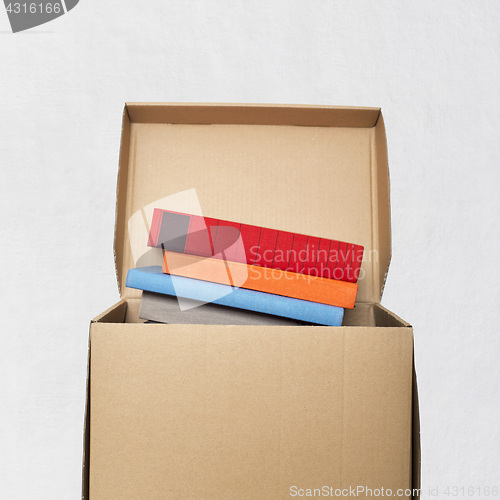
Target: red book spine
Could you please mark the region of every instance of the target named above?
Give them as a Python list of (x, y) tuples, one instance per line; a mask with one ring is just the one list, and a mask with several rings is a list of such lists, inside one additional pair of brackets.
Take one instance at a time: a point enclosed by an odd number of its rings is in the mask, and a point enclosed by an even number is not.
[(247, 264), (355, 283), (358, 279), (363, 255), (363, 247), (354, 244), (233, 222), (159, 209), (155, 209), (147, 245), (154, 247), (161, 247), (166, 250), (200, 256), (217, 258)]

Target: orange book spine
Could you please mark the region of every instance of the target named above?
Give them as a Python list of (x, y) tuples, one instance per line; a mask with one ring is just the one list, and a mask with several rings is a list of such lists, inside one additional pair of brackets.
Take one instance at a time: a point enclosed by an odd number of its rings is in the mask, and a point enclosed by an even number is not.
[(164, 251), (163, 260), (163, 272), (169, 274), (238, 287), (305, 300), (351, 309), (354, 307), (358, 285), (354, 283), (258, 266), (212, 258), (168, 251)]

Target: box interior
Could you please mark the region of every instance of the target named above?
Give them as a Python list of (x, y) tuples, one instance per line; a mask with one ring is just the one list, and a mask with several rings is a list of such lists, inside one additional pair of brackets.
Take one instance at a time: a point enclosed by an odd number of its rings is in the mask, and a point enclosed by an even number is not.
[[(379, 304), (358, 303), (353, 310), (345, 310), (343, 326), (378, 327), (384, 328), (391, 327), (409, 327), (409, 324)], [(140, 297), (122, 300), (93, 320), (94, 322), (107, 323), (116, 323), (121, 324), (125, 323), (138, 324), (145, 323), (139, 316)], [(295, 328), (301, 328), (301, 326), (296, 326)], [(152, 325), (144, 325), (147, 327)], [(193, 325), (194, 329), (197, 326)]]

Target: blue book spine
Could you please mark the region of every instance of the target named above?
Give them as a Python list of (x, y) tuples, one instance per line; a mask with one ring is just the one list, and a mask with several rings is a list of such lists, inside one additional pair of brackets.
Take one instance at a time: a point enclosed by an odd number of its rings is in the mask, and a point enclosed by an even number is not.
[(160, 265), (129, 269), (125, 286), (132, 288), (206, 302), (211, 302), (220, 305), (290, 318), (301, 321), (329, 326), (341, 326), (345, 309), (339, 307), (277, 295), (210, 282), (166, 274), (162, 273)]

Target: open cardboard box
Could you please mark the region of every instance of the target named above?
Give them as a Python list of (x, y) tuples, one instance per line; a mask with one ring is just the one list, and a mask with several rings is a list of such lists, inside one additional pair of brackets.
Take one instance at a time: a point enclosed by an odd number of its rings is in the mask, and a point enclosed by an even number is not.
[[(388, 489), (403, 499), (417, 495), (405, 490), (419, 487), (420, 464), (418, 407), (413, 358), (413, 332), (411, 326), (380, 305), (391, 249), (388, 163), (385, 130), (380, 109), (314, 106), (127, 104), (124, 109), (118, 182), (115, 239), (115, 261), (121, 301), (91, 321), (83, 480), (83, 499), (129, 499), (276, 499), (329, 491), (353, 487), (360, 498), (375, 496), (368, 489)], [(133, 213), (160, 198), (195, 187), (205, 216), (363, 244), (365, 251), (356, 308), (346, 312), (343, 327), (297, 326), (231, 326), (142, 324), (138, 316), (140, 292), (125, 287), (126, 272), (135, 265), (127, 224)]]

